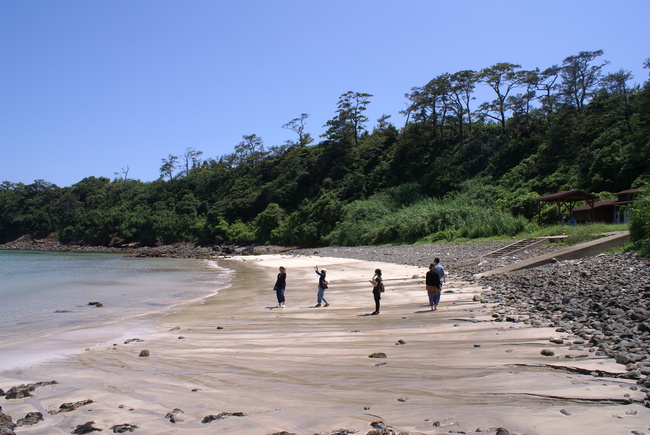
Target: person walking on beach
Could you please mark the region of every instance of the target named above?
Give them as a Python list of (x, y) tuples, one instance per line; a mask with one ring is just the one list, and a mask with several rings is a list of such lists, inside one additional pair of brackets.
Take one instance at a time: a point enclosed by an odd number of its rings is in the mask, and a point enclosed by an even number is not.
[(437, 257), (435, 257), (434, 260), (435, 269), (437, 272), (440, 279), (440, 287), (442, 287), (442, 283), (445, 282), (445, 272), (443, 267), (440, 263), (440, 259)]
[(436, 263), (430, 263), (429, 270), (426, 274), (426, 279), (425, 283), (429, 301), (430, 306), (432, 311), (437, 310), (437, 306), (440, 300), (441, 288), (441, 280), (437, 269), (436, 268)]
[(380, 269), (376, 269), (373, 278), (369, 281), (373, 286), (372, 292), (374, 297), (375, 305), (375, 311), (371, 315), (376, 315), (380, 314), (380, 305), (381, 295), (384, 291), (384, 286), (382, 278), (382, 273)]
[(319, 275), (318, 289), (317, 296), (317, 303), (314, 307), (321, 307), (321, 303), (324, 302), (324, 307), (328, 307), (330, 305), (324, 295), (325, 289), (329, 288), (328, 287), (328, 282), (326, 279), (326, 270), (322, 268), (319, 272), (318, 266), (315, 266), (315, 271), (317, 275)]
[(277, 276), (276, 282), (274, 286), (274, 290), (276, 293), (278, 304), (278, 308), (285, 308), (285, 298), (284, 294), (286, 286), (286, 270), (283, 266), (279, 267), (279, 272)]

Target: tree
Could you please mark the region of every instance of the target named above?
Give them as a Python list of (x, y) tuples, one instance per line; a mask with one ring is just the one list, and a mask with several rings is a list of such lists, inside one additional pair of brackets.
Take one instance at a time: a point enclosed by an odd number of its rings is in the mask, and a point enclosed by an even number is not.
[(605, 61), (599, 64), (592, 64), (593, 61), (604, 54), (603, 50), (595, 51), (583, 51), (578, 54), (565, 58), (562, 64), (560, 74), (562, 78), (561, 92), (565, 103), (576, 108), (578, 113), (582, 113), (586, 102), (592, 97), (599, 83), (602, 76), (602, 68), (610, 62)]
[(512, 111), (516, 114), (521, 116), (529, 114), (532, 108), (532, 104), (537, 95), (537, 91), (541, 77), (540, 75), (539, 68), (534, 70), (529, 70), (519, 71), (518, 73), (520, 81), (520, 85), (525, 88), (525, 92), (512, 96), (508, 97), (508, 103)]
[(628, 130), (630, 129), (629, 120), (630, 122), (630, 95), (633, 91), (633, 89), (627, 86), (627, 82), (633, 79), (632, 72), (622, 69), (617, 72), (608, 74), (602, 79), (602, 82), (604, 89), (614, 95), (620, 96), (622, 100), (622, 105), (623, 113)]
[(557, 87), (556, 83), (560, 73), (560, 66), (554, 65), (539, 73), (537, 84), (537, 90), (545, 93), (539, 99), (542, 104), (542, 108), (548, 113), (551, 113), (554, 109), (557, 97), (553, 92)]
[(162, 163), (160, 169), (160, 179), (164, 179), (166, 177), (171, 181), (174, 177), (174, 173), (177, 167), (178, 157), (173, 155), (169, 154), (168, 158), (163, 158)]
[(464, 142), (464, 132), (463, 127), (465, 115), (467, 115), (468, 127), (471, 132), (472, 122), (470, 104), (475, 86), (477, 82), (477, 75), (475, 71), (469, 70), (464, 70), (448, 76), (449, 82), (449, 92), (450, 108), (454, 113), (458, 122), (459, 134), (461, 146)]
[(114, 174), (117, 180), (117, 178), (120, 178), (125, 184), (128, 178), (128, 174), (130, 170), (130, 166), (128, 165), (127, 164), (126, 169), (122, 167), (120, 172), (115, 172)]
[(295, 118), (282, 126), (282, 128), (288, 129), (298, 134), (298, 142), (292, 143), (299, 147), (302, 147), (308, 145), (313, 142), (313, 139), (309, 133), (304, 133), (305, 126), (305, 122), (309, 115), (305, 113), (302, 113), (299, 118)]
[(329, 121), (323, 126), (329, 128), (321, 137), (326, 137), (332, 140), (346, 140), (351, 136), (355, 145), (358, 145), (358, 140), (361, 132), (365, 131), (365, 124), (369, 119), (363, 114), (370, 102), (371, 94), (354, 92), (350, 91), (340, 96), (337, 106), (337, 116)]
[(410, 121), (424, 124), (430, 126), (435, 135), (443, 136), (443, 131), (449, 108), (450, 74), (445, 73), (429, 81), (425, 86), (412, 88), (412, 93), (405, 95), (411, 102), (406, 111), (400, 112), (407, 116), (406, 125)]
[(199, 157), (204, 153), (201, 151), (199, 151), (194, 148), (188, 147), (183, 155), (184, 174), (186, 177), (189, 176), (190, 172), (195, 169), (199, 167), (201, 162)]
[(513, 89), (521, 85), (522, 78), (522, 74), (514, 70), (521, 67), (521, 65), (509, 63), (499, 63), (490, 67), (482, 69), (478, 75), (480, 81), (487, 84), (495, 93), (497, 98), (490, 102), (483, 103), (480, 107), (484, 114), (489, 117), (500, 122), (502, 126), (505, 126), (506, 120), (506, 114), (511, 108), (508, 103), (508, 96)]
[(264, 152), (264, 146), (262, 138), (254, 134), (241, 136), (244, 140), (235, 147), (235, 164), (238, 166), (245, 166), (250, 168), (254, 168), (258, 162), (262, 160)]

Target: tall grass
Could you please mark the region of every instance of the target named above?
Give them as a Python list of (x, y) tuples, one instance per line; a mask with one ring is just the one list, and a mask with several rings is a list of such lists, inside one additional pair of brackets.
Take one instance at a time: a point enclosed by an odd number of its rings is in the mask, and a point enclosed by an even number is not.
[(397, 243), (411, 243), (421, 241), (432, 242), (465, 239), (487, 238), (497, 236), (511, 236), (522, 232), (529, 228), (529, 223), (524, 217), (515, 217), (511, 214), (497, 209), (495, 202), (498, 196), (495, 188), (483, 184), (478, 181), (464, 183), (460, 192), (443, 198), (426, 198), (410, 197), (416, 199), (412, 204), (404, 202), (405, 192), (385, 191), (366, 200), (350, 204), (344, 208), (342, 220), (328, 238), (329, 243), (337, 245), (355, 245)]

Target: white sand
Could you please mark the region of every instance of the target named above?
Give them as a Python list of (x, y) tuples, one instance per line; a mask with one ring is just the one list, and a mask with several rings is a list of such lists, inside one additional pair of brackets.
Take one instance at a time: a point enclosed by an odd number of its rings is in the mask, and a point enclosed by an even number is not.
[[(479, 429), (493, 434), (498, 426), (519, 434), (621, 434), (650, 430), (650, 410), (639, 404), (626, 405), (589, 402), (595, 400), (643, 399), (644, 393), (630, 389), (635, 382), (611, 377), (600, 378), (547, 368), (547, 364), (623, 373), (624, 367), (590, 353), (588, 358), (568, 359), (564, 356), (589, 353), (550, 343), (549, 338), (562, 335), (549, 328), (531, 328), (522, 323), (494, 323), (484, 305), (471, 299), (481, 288), (448, 278), (439, 311), (430, 312), (423, 283), (424, 268), (332, 258), (277, 256), (231, 258), (223, 264), (238, 271), (234, 285), (202, 303), (160, 319), (158, 331), (139, 337), (145, 342), (103, 346), (63, 360), (0, 375), (0, 389), (23, 383), (57, 380), (59, 385), (37, 388), (32, 398), (17, 400), (0, 399), (0, 407), (16, 421), (30, 411), (48, 412), (63, 403), (91, 399), (95, 402), (72, 412), (45, 416), (43, 423), (16, 429), (19, 434), (70, 434), (76, 425), (89, 422), (109, 433), (112, 425), (128, 423), (140, 426), (134, 433), (194, 433), (267, 434), (283, 431), (299, 434), (329, 433), (342, 427), (368, 433), (372, 421), (382, 421), (399, 431), (425, 434), (472, 433)], [(330, 308), (315, 308), (317, 276), (312, 269), (315, 264), (328, 269)], [(380, 316), (369, 315), (375, 309), (369, 281), (375, 268), (382, 268), (386, 286)], [(272, 288), (279, 265), (287, 267), (287, 308), (278, 309)], [(244, 417), (233, 416), (203, 424), (201, 418), (222, 412), (244, 412)], [(182, 409), (182, 422), (172, 423), (164, 416), (176, 408)], [(554, 349), (555, 357), (540, 356), (542, 348)], [(368, 358), (374, 352), (386, 353), (386, 359)], [(151, 351), (147, 359), (138, 356), (142, 348)]]

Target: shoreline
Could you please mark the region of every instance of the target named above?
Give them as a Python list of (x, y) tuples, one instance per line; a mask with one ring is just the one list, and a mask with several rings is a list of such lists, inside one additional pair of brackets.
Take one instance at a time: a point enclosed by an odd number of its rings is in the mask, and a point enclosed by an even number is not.
[[(19, 419), (36, 403), (41, 410), (55, 409), (62, 402), (90, 399), (96, 402), (68, 414), (49, 416), (36, 426), (17, 428), (18, 433), (69, 433), (76, 425), (95, 420), (95, 426), (106, 430), (115, 423), (139, 424), (138, 433), (218, 431), (228, 433), (272, 434), (285, 430), (296, 434), (329, 433), (343, 427), (366, 434), (374, 420), (408, 433), (442, 434), (454, 430), (494, 434), (499, 426), (509, 428), (510, 433), (551, 434), (560, 431), (581, 434), (605, 428), (609, 434), (644, 430), (643, 419), (650, 415), (642, 404), (643, 394), (633, 380), (621, 378), (626, 368), (607, 357), (579, 357), (582, 351), (548, 341), (553, 338), (576, 341), (568, 331), (529, 327), (526, 314), (514, 322), (499, 322), (492, 317), (495, 304), (474, 299), (487, 291), (479, 284), (463, 280), (453, 269), (441, 301), (439, 312), (429, 313), (422, 284), (425, 268), (401, 264), (293, 254), (228, 258), (222, 261), (238, 270), (233, 286), (204, 301), (158, 319), (158, 331), (144, 341), (90, 350), (78, 357), (21, 372), (21, 381), (50, 381), (44, 374), (53, 375), (60, 384), (38, 388), (31, 399), (1, 400), (4, 412)], [(367, 279), (378, 264), (383, 268), (387, 288), (380, 316), (366, 316), (374, 308)], [(315, 264), (328, 269), (330, 307), (315, 309)], [(276, 309), (272, 287), (279, 264), (288, 268), (287, 309)], [(223, 412), (244, 414), (227, 416), (206, 424), (200, 419)], [(164, 416), (176, 408), (183, 410), (175, 424)], [(552, 347), (558, 354), (551, 358), (540, 355), (542, 349)], [(577, 373), (575, 369), (605, 373), (599, 377)], [(152, 353), (146, 359), (137, 356), (145, 348)], [(388, 358), (369, 358), (370, 354), (384, 352)], [(9, 380), (2, 376), (0, 387), (8, 387)]]
[(187, 242), (181, 242), (158, 246), (141, 246), (137, 244), (130, 244), (118, 247), (114, 246), (85, 245), (73, 244), (62, 244), (58, 240), (50, 238), (38, 239), (25, 235), (15, 240), (0, 245), (0, 250), (16, 250), (79, 253), (105, 253), (120, 254), (130, 257), (169, 258), (215, 259), (222, 259), (231, 255), (256, 255), (277, 253), (285, 248), (278, 246), (240, 246), (224, 245), (202, 246)]
[[(73, 278), (59, 281), (55, 275), (50, 286), (48, 279), (34, 281), (15, 288), (9, 282), (9, 297), (16, 303), (4, 310), (2, 341), (0, 345), (0, 372), (28, 367), (53, 360), (61, 360), (109, 342), (119, 342), (135, 334), (155, 329), (157, 321), (165, 315), (178, 311), (187, 305), (198, 304), (230, 285), (232, 271), (218, 266), (214, 260), (188, 258), (178, 259), (150, 259), (126, 258), (108, 253), (93, 253), (82, 258), (92, 260), (82, 263), (73, 261), (73, 265), (84, 264), (79, 270), (93, 270), (91, 274), (77, 275), (75, 270)], [(67, 264), (66, 259), (75, 257), (71, 253), (24, 251), (27, 260), (16, 260), (23, 257), (8, 257), (20, 262), (52, 253), (58, 260), (52, 264)], [(25, 291), (38, 288), (42, 291), (29, 294), (43, 295), (37, 306), (31, 298), (23, 298), (25, 302), (16, 301), (15, 297)]]

